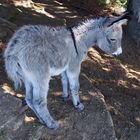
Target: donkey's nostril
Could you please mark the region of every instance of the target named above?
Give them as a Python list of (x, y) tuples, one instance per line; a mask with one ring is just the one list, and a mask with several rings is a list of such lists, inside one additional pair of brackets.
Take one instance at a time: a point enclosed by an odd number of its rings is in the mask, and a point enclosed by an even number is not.
[(113, 42), (116, 42), (116, 39), (111, 38), (110, 40)]

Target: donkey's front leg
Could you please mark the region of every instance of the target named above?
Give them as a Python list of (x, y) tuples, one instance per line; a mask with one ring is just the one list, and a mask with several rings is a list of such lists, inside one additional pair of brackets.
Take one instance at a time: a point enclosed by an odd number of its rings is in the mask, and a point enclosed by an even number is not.
[(80, 71), (76, 72), (78, 71), (70, 72), (72, 71), (67, 71), (67, 74), (69, 82), (72, 95), (73, 104), (77, 109), (81, 111), (82, 110), (84, 109), (84, 105), (80, 102), (79, 95), (78, 91), (79, 93), (79, 75)]
[(61, 81), (63, 89), (62, 97), (63, 97), (64, 102), (67, 102), (68, 96), (68, 78), (66, 72), (64, 71), (61, 75)]

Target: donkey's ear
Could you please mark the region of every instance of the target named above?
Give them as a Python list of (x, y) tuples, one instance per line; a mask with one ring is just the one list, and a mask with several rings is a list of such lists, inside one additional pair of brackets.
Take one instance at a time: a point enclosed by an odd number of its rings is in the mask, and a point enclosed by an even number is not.
[(127, 23), (128, 19), (123, 19), (115, 23), (113, 23), (121, 26), (123, 25), (127, 25)]
[(126, 24), (128, 19), (129, 19), (130, 15), (129, 12), (125, 12), (120, 15), (111, 17), (106, 19), (104, 23), (103, 24), (108, 27), (116, 23), (122, 25)]

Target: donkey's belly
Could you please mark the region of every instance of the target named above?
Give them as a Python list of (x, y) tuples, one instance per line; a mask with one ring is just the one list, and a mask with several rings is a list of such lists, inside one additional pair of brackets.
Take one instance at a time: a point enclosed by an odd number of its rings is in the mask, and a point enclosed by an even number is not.
[(50, 72), (51, 76), (55, 76), (60, 74), (66, 70), (67, 68), (67, 66), (66, 66), (62, 68), (54, 68), (56, 67), (50, 68)]

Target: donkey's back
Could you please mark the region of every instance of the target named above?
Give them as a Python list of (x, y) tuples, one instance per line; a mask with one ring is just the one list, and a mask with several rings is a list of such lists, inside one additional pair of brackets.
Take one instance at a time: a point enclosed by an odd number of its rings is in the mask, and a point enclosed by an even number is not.
[(7, 46), (7, 48), (5, 54), (6, 55), (10, 53), (12, 53), (12, 55), (15, 51), (17, 56), (18, 54), (16, 53), (21, 52), (23, 53), (27, 48), (28, 52), (30, 49), (32, 50), (45, 52), (47, 56), (49, 55), (53, 55), (53, 58), (56, 50), (56, 55), (59, 50), (63, 53), (62, 49), (64, 51), (67, 46), (67, 42), (69, 41), (69, 37), (70, 35), (66, 28), (62, 27), (56, 28), (51, 28), (47, 26), (37, 25), (33, 25), (35, 26), (25, 26), (18, 30), (11, 39)]
[[(50, 72), (51, 75), (56, 75), (61, 73), (56, 71), (58, 70), (58, 71), (62, 70), (68, 65), (69, 59), (69, 55), (72, 50), (69, 44), (71, 44), (70, 34), (67, 29), (63, 27), (55, 28), (51, 28), (47, 26), (36, 25), (32, 26), (25, 26), (18, 30), (14, 35), (8, 44), (5, 53), (5, 59), (6, 69), (9, 76), (12, 80), (17, 81), (17, 79), (15, 79), (16, 75), (15, 71), (16, 69), (21, 76), (21, 77), (25, 77), (21, 74), (23, 74), (23, 70), (28, 71), (43, 71), (45, 74)], [(13, 65), (13, 71), (9, 65)], [(19, 71), (21, 67), (22, 71)], [(15, 62), (15, 64), (12, 63)]]

